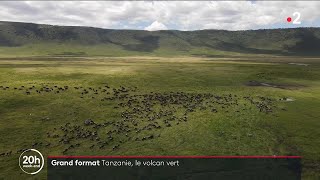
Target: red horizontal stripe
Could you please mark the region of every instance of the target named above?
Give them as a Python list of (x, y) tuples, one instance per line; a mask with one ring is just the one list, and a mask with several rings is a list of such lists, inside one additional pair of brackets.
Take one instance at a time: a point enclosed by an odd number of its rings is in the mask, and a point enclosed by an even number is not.
[(154, 158), (154, 159), (158, 158), (161, 159), (172, 158), (177, 159), (181, 158), (186, 159), (194, 159), (198, 158), (209, 159), (233, 159), (231, 158), (238, 159), (297, 159), (302, 157), (300, 156), (48, 156), (48, 158), (55, 159), (61, 158), (70, 159), (83, 159), (87, 158), (100, 159), (106, 159), (110, 158), (117, 159), (115, 158), (124, 159), (129, 159), (133, 158), (140, 159), (146, 158), (150, 159)]

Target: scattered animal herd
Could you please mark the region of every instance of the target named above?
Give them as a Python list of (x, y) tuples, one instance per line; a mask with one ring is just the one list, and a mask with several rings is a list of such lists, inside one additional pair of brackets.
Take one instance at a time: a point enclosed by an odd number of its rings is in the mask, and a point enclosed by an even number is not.
[[(154, 139), (160, 137), (161, 131), (165, 128), (171, 128), (190, 121), (189, 117), (193, 112), (200, 111), (206, 111), (213, 114), (218, 113), (240, 113), (249, 109), (256, 108), (259, 112), (268, 114), (273, 112), (276, 107), (273, 99), (268, 97), (254, 96), (241, 96), (234, 94), (197, 93), (177, 92), (157, 92), (141, 93), (137, 92), (137, 87), (127, 87), (121, 86), (117, 88), (112, 88), (106, 84), (100, 87), (64, 86), (44, 84), (40, 86), (33, 85), (14, 87), (0, 86), (0, 91), (19, 91), (27, 96), (52, 93), (54, 94), (67, 93), (75, 93), (85, 101), (92, 99), (100, 101), (112, 101), (114, 105), (113, 108), (121, 111), (118, 120), (105, 121), (90, 119), (80, 119), (78, 124), (72, 124), (68, 122), (58, 126), (45, 134), (47, 138), (46, 142), (35, 142), (30, 147), (37, 148), (64, 147), (61, 152), (65, 154), (75, 149), (82, 147), (92, 149), (103, 149), (108, 148), (115, 151), (119, 149), (125, 142), (145, 141)], [(7, 156), (11, 155), (13, 151), (11, 150), (0, 154), (0, 156)], [(16, 153), (20, 153), (29, 148), (20, 148)]]

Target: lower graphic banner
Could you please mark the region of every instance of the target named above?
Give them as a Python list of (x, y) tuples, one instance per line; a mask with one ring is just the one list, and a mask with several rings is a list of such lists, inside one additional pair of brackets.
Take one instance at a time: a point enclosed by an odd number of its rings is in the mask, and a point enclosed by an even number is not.
[(65, 179), (84, 179), (131, 180), (169, 180), (173, 179), (186, 180), (238, 179), (255, 179), (272, 180), (276, 179), (301, 180), (301, 158), (298, 156), (49, 156), (47, 160), (48, 166), (48, 180)]

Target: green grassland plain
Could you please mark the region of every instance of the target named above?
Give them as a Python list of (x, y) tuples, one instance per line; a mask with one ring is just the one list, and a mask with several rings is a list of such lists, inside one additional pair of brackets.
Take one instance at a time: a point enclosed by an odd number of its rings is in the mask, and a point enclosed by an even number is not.
[[(68, 145), (59, 143), (47, 137), (47, 133), (53, 132), (54, 127), (58, 129), (68, 123), (72, 125), (82, 125), (86, 119), (92, 119), (95, 123), (121, 120), (121, 108), (113, 108), (121, 101), (99, 101), (104, 96), (100, 93), (93, 98), (86, 97), (80, 98), (81, 94), (72, 87), (92, 87), (97, 89), (107, 84), (112, 88), (118, 88), (124, 86), (129, 88), (136, 87), (135, 94), (182, 92), (193, 94), (210, 93), (218, 95), (231, 94), (239, 97), (250, 96), (255, 98), (261, 96), (271, 98), (275, 107), (272, 113), (262, 113), (256, 108), (237, 109), (237, 105), (231, 107), (227, 110), (219, 109), (215, 114), (208, 110), (196, 110), (188, 114), (188, 121), (168, 128), (157, 129), (154, 133), (162, 136), (145, 141), (126, 141), (116, 150), (111, 149), (114, 144), (101, 148), (88, 148), (92, 144), (86, 140), (77, 140), (82, 146), (70, 150), (64, 154), (73, 155), (297, 155), (302, 156), (303, 168), (303, 179), (320, 179), (320, 173), (320, 70), (320, 58), (286, 57), (251, 57), (209, 58), (187, 57), (153, 57), (147, 56), (125, 57), (50, 57), (27, 57), (11, 58), (1, 57), (0, 62), (0, 85), (9, 88), (5, 90), (0, 89), (0, 153), (12, 151), (11, 155), (0, 157), (0, 179), (46, 179), (46, 169), (34, 176), (28, 176), (18, 168), (19, 149), (35, 147), (45, 155), (62, 155), (64, 150)], [(33, 89), (30, 95), (26, 95), (26, 91), (13, 90), (22, 86), (39, 88), (45, 85), (52, 86), (70, 86), (68, 91), (58, 93), (34, 93)], [(274, 87), (260, 86), (246, 86), (249, 81), (268, 83)], [(37, 142), (50, 143), (55, 144), (46, 148), (44, 145), (33, 145)], [(282, 100), (284, 97), (290, 101)]]

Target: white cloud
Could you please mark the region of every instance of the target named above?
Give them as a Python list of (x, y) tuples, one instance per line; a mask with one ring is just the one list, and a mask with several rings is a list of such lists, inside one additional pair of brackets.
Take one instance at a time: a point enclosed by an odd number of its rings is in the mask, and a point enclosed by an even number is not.
[(164, 30), (168, 30), (168, 28), (163, 24), (157, 21), (154, 21), (153, 23), (145, 28), (144, 29), (144, 30), (153, 31)]
[(165, 24), (168, 29), (190, 30), (203, 29), (220, 29), (235, 30), (265, 28), (276, 26), (296, 27), (296, 25), (289, 24), (285, 22), (286, 18), (297, 11), (301, 13), (302, 26), (307, 26), (311, 24), (318, 27), (320, 26), (320, 12), (318, 9), (320, 6), (320, 1), (256, 1), (253, 3), (249, 1), (188, 1), (184, 2), (180, 1), (157, 1), (153, 2), (143, 1), (10, 1), (0, 1), (0, 21), (18, 21), (39, 23), (61, 25), (74, 25), (121, 29), (125, 28), (132, 29), (144, 29), (146, 23), (157, 22), (160, 24), (149, 25), (148, 29), (155, 28), (161, 24)]

